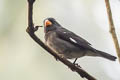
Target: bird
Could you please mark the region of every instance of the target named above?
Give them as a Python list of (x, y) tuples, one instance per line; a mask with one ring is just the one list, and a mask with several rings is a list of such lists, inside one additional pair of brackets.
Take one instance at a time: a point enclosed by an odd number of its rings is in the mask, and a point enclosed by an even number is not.
[(74, 33), (75, 32), (70, 31), (59, 24), (56, 20), (57, 19), (55, 19), (51, 17), (48, 17), (50, 18), (46, 18), (43, 22), (44, 28), (45, 37), (44, 35), (45, 40), (45, 44), (52, 50), (58, 54), (58, 55), (67, 59), (75, 59), (74, 63), (73, 61), (74, 65), (76, 61), (79, 57), (80, 58), (85, 56), (100, 57), (105, 58), (112, 61), (115, 61), (117, 58), (114, 56), (105, 52), (98, 50), (92, 47), (92, 45), (86, 40), (79, 36)]

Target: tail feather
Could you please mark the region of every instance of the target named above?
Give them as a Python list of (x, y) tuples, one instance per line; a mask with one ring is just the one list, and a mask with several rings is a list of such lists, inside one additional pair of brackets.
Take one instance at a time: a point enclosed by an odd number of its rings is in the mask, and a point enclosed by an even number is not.
[(118, 58), (116, 57), (105, 52), (104, 52), (97, 50), (96, 49), (96, 53), (100, 55), (97, 56), (103, 57), (112, 61), (114, 61)]

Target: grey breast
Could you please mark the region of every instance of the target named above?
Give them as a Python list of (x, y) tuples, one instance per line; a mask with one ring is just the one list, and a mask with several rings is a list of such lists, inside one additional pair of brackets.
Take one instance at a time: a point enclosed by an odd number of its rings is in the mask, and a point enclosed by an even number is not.
[(62, 54), (65, 58), (69, 58), (69, 59), (73, 58), (77, 58), (82, 57), (85, 53), (85, 51), (81, 49), (78, 47), (77, 47), (71, 43), (68, 42), (59, 38), (58, 37), (55, 32), (52, 32), (52, 31), (48, 33), (50, 34), (45, 36), (49, 36), (46, 41), (46, 44), (54, 51), (59, 54)]

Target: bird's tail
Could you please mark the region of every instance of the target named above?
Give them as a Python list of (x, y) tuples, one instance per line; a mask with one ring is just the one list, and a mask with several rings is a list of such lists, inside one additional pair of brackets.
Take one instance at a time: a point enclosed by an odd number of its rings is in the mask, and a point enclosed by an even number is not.
[(96, 50), (96, 52), (98, 55), (98, 56), (108, 59), (112, 61), (114, 61), (118, 58), (114, 56), (102, 51)]

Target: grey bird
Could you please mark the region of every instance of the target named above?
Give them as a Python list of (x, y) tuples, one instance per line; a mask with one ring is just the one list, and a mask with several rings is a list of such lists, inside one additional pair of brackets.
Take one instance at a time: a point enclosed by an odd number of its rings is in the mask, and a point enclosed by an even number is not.
[(74, 64), (76, 62), (77, 58), (84, 57), (82, 56), (87, 56), (102, 57), (108, 59), (112, 61), (115, 61), (116, 59), (116, 57), (111, 55), (107, 53), (96, 49), (92, 47), (90, 43), (77, 35), (74, 33), (64, 28), (53, 18), (46, 18), (44, 21), (44, 26), (45, 38), (45, 42), (48, 47), (54, 51), (59, 55), (67, 59), (73, 59), (75, 58)]

